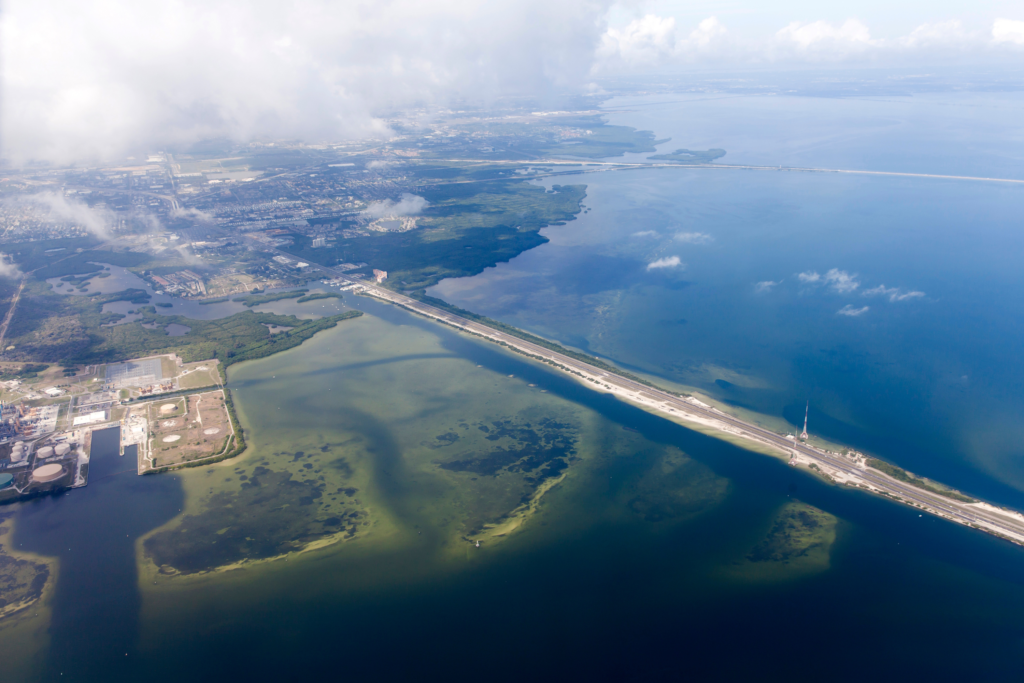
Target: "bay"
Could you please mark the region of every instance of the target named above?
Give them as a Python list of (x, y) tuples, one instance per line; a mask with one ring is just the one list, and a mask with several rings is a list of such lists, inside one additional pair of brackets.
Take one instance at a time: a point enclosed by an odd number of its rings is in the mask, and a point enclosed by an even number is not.
[[(297, 349), (231, 368), (230, 382), (251, 449), (237, 460), (169, 475), (137, 478), (111, 443), (98, 445), (88, 488), (16, 505), (14, 546), (53, 559), (56, 586), (36, 617), (0, 623), (0, 655), (21, 680), (287, 680), (310, 677), (374, 680), (395, 678), (648, 680), (655, 678), (860, 681), (883, 672), (908, 678), (1007, 680), (1018, 676), (1024, 623), (1023, 549), (878, 498), (827, 485), (778, 461), (687, 430), (509, 353), (380, 303), (349, 297), (344, 302), (367, 315), (318, 335)], [(589, 211), (567, 225), (548, 228), (549, 243), (470, 280), (444, 282), (434, 290), (449, 301), (549, 336), (674, 384), (693, 387), (746, 414), (792, 428), (811, 398), (811, 431), (882, 454), (908, 467), (996, 500), (1018, 502), (1021, 488), (1016, 456), (1019, 375), (1017, 190), (1007, 186), (823, 175), (675, 169), (587, 175)], [(681, 265), (647, 268), (677, 256)]]
[[(545, 230), (550, 242), (472, 278), (444, 281), (430, 291), (434, 296), (703, 393), (792, 432), (801, 421), (809, 400), (811, 433), (882, 456), (908, 469), (1003, 504), (1024, 508), (1021, 410), (1022, 365), (1017, 354), (1024, 340), (1020, 314), (1024, 290), (1016, 260), (1023, 247), (1019, 223), (1024, 186), (976, 181), (741, 170), (672, 168), (580, 175), (588, 186), (587, 211), (574, 222)], [(987, 107), (994, 95), (946, 95), (957, 107), (914, 105), (918, 117), (930, 122), (900, 148), (900, 161), (880, 161), (881, 149), (893, 148), (891, 132), (875, 123), (905, 114), (906, 102), (824, 99), (811, 108), (824, 122), (808, 133), (804, 116), (787, 123), (782, 113), (805, 109), (806, 98), (740, 98), (646, 106), (649, 101), (619, 101), (611, 122), (654, 126), (658, 137), (674, 135), (661, 149), (687, 146), (679, 131), (691, 131), (692, 148), (738, 145), (740, 161), (837, 166), (908, 172), (1012, 175), (999, 158), (1020, 159), (1020, 123), (1008, 121), (1007, 107), (1020, 98), (1007, 94), (999, 107)], [(937, 162), (913, 154), (953, 124), (944, 119), (950, 109), (996, 113), (976, 122), (977, 154), (946, 144)], [(775, 112), (772, 128), (761, 122), (766, 109)], [(744, 122), (764, 136), (755, 145)], [(723, 134), (723, 117), (737, 133)], [(826, 124), (834, 124), (830, 138), (821, 133)]]

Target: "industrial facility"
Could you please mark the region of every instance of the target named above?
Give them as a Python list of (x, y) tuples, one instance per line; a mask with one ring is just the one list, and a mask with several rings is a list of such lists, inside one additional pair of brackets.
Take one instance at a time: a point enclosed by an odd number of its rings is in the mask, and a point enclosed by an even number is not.
[(19, 437), (12, 442), (0, 444), (0, 501), (31, 495), (84, 486), (87, 482), (89, 458), (88, 447), (91, 440), (91, 430), (79, 430), (52, 434), (34, 439), (23, 439)]

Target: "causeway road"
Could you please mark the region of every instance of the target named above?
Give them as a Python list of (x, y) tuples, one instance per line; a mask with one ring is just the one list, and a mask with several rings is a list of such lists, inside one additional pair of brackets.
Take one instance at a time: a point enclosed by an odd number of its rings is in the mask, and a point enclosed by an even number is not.
[[(685, 420), (689, 417), (705, 424), (709, 421), (719, 423), (723, 431), (757, 443), (768, 445), (816, 464), (827, 474), (836, 474), (847, 483), (880, 493), (952, 521), (979, 529), (1024, 546), (1024, 515), (981, 503), (964, 503), (905, 483), (864, 465), (854, 458), (825, 451), (743, 420), (712, 407), (638, 382), (496, 329), (424, 303), (364, 280), (353, 278), (334, 268), (318, 266), (320, 270), (343, 282), (360, 287), (365, 293), (420, 314), (509, 347), (592, 379), (596, 390), (605, 389), (664, 414)], [(276, 249), (268, 249), (294, 260), (295, 256)]]

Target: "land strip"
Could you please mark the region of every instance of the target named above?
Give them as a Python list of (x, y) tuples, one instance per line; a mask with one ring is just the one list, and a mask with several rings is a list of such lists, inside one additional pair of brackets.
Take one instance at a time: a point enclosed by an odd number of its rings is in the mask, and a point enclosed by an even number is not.
[(4, 347), (4, 341), (6, 337), (7, 331), (16, 309), (20, 298), (25, 286), (28, 276), (26, 275), (21, 280), (18, 288), (12, 299), (8, 311), (0, 325), (0, 353)]
[[(744, 170), (811, 173), (826, 173), (923, 178), (1019, 184), (1024, 184), (1024, 179), (1016, 179), (885, 171), (878, 171), (851, 169), (837, 169), (809, 167), (769, 166), (709, 163), (636, 163), (554, 159), (522, 161), (513, 160), (489, 161), (477, 159), (443, 159), (447, 162), (487, 164), (494, 165), (541, 166), (567, 166), (592, 167), (578, 173), (655, 168), (711, 169), (718, 170)], [(517, 175), (506, 180), (520, 180), (566, 174), (567, 173), (539, 173), (535, 175)], [(450, 181), (450, 184), (484, 182), (480, 180), (472, 180)], [(501, 180), (505, 178), (496, 178), (488, 181)]]
[(1024, 514), (978, 501), (959, 501), (933, 489), (924, 489), (899, 480), (869, 466), (867, 457), (854, 453), (846, 455), (823, 450), (740, 419), (690, 397), (676, 395), (521, 338), (364, 281), (351, 278), (334, 269), (321, 266), (322, 270), (364, 294), (395, 304), (421, 315), (473, 334), (545, 363), (573, 375), (595, 390), (611, 393), (648, 411), (732, 438), (748, 442), (759, 450), (768, 449), (788, 458), (791, 465), (807, 467), (833, 481), (873, 492), (960, 524), (1024, 545)]

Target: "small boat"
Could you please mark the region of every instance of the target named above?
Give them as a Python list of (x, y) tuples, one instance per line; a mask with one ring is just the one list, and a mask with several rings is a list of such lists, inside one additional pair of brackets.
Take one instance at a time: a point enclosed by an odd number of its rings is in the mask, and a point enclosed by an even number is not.
[(479, 539), (475, 544), (478, 549), (480, 546), (480, 544)]

